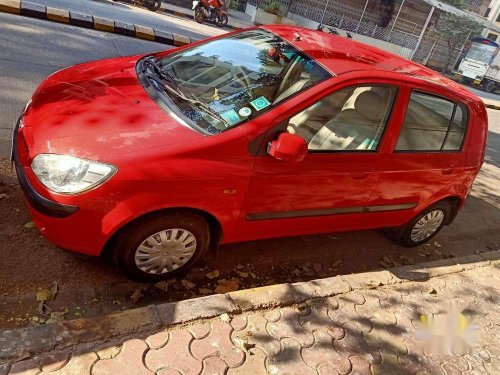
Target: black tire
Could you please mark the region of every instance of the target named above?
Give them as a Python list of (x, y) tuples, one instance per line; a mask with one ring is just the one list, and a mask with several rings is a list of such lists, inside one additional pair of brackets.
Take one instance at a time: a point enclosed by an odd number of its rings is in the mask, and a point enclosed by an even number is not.
[(205, 17), (202, 11), (198, 8), (195, 9), (194, 18), (197, 23), (203, 23)]
[[(120, 270), (130, 278), (135, 280), (149, 282), (155, 282), (177, 276), (184, 273), (196, 263), (209, 247), (210, 237), (208, 224), (202, 216), (195, 214), (173, 213), (151, 216), (139, 221), (132, 226), (122, 230), (117, 239), (113, 248), (113, 253), (116, 263)], [(139, 246), (145, 239), (154, 234), (163, 230), (173, 229), (174, 228), (185, 229), (192, 233), (196, 240), (196, 248), (192, 257), (182, 266), (170, 272), (159, 274), (148, 273), (140, 269), (136, 264), (134, 259), (136, 251)]]
[(161, 6), (161, 0), (155, 0), (153, 4), (149, 3), (146, 4), (147, 9), (151, 11), (157, 11)]
[(496, 83), (494, 81), (488, 80), (483, 85), (485, 91), (489, 93), (493, 92), (495, 89)]
[(216, 26), (221, 27), (225, 27), (227, 24), (228, 23), (228, 19), (227, 15), (223, 14), (216, 16), (215, 22)]
[[(450, 216), (451, 218), (452, 209), (449, 203), (445, 201), (441, 201), (428, 208), (417, 215), (416, 217), (406, 224), (400, 227), (394, 228), (386, 228), (385, 231), (386, 235), (396, 243), (405, 247), (409, 247), (409, 248), (418, 246), (430, 240), (440, 232), (444, 225), (449, 222)], [(418, 241), (413, 241), (411, 234), (414, 227), (420, 219), (427, 215), (429, 213), (437, 210), (442, 211), (444, 217), (441, 224), (439, 226), (430, 236), (422, 240)]]

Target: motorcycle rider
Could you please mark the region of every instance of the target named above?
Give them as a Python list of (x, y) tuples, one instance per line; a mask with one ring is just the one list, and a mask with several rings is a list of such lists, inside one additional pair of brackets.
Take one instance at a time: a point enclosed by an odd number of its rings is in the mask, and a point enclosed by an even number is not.
[(210, 14), (210, 18), (213, 18), (214, 16), (214, 12), (219, 8), (224, 7), (224, 1), (222, 0), (200, 0), (201, 4), (208, 10)]

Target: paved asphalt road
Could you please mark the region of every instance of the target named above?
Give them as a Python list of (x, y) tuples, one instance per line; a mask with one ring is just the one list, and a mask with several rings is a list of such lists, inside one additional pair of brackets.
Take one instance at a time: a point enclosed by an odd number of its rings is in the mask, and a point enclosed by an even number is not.
[(500, 94), (496, 92), (492, 93), (488, 93), (482, 90), (477, 89), (469, 86), (466, 86), (469, 90), (478, 96), (486, 99), (490, 99), (500, 101)]
[(138, 24), (183, 35), (197, 39), (201, 39), (207, 36), (213, 36), (218, 35), (227, 31), (218, 28), (207, 24), (200, 25), (189, 20), (171, 16), (157, 12), (153, 12), (141, 7), (136, 7), (124, 2), (114, 2), (110, 0), (29, 0), (29, 2), (36, 3), (57, 8), (66, 9), (105, 18), (118, 20), (129, 23)]

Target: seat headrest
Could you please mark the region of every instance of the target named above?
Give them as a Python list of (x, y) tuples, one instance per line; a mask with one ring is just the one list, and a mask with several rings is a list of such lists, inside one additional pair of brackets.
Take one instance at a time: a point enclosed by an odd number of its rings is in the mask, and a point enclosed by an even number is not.
[(386, 104), (380, 95), (372, 91), (365, 91), (358, 95), (355, 101), (354, 105), (354, 109), (358, 111), (362, 116), (372, 121), (376, 122), (380, 122), (385, 113), (386, 109)]

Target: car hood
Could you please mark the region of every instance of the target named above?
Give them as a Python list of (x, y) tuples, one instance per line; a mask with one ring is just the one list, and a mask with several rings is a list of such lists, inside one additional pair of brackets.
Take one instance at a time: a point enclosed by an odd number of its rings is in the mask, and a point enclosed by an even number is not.
[(24, 126), (23, 133), (28, 145), (31, 156), (41, 153), (67, 154), (95, 160), (107, 160), (113, 156), (134, 153), (146, 149), (156, 148), (193, 140), (203, 137), (202, 134), (178, 122), (158, 106), (148, 95), (138, 80), (135, 69), (138, 57), (126, 57), (81, 64), (57, 72), (47, 78), (36, 91), (27, 107), (23, 118)]

